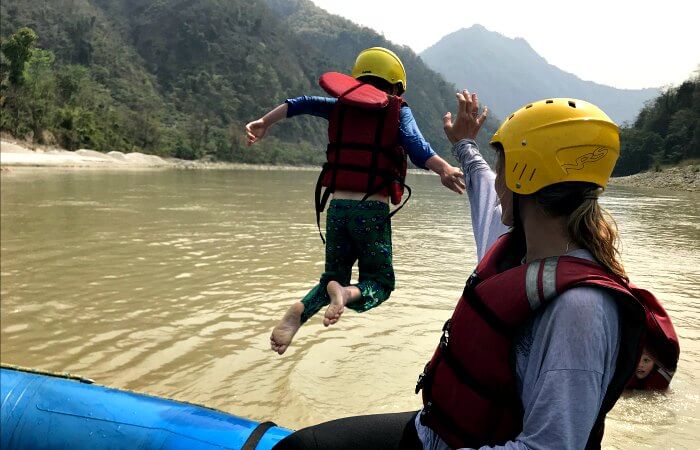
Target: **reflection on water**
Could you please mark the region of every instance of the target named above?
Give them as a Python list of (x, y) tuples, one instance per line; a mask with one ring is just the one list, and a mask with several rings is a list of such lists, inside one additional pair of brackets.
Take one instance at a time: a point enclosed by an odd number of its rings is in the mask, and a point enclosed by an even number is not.
[[(364, 314), (346, 313), (336, 327), (324, 328), (318, 315), (300, 330), (292, 347), (281, 357), (269, 351), (269, 332), (289, 304), (304, 295), (323, 270), (323, 246), (316, 231), (312, 197), (315, 171), (231, 171), (78, 172), (18, 171), (2, 175), (1, 220), (1, 362), (59, 371), (72, 371), (104, 384), (200, 403), (260, 420), (269, 418), (292, 428), (347, 415), (417, 409), (421, 399), (412, 394), (416, 377), (435, 346), (441, 325), (450, 314), (476, 258), (465, 198), (444, 190), (435, 176), (409, 176), (415, 195), (393, 221), (397, 290), (383, 306)], [(700, 276), (700, 208), (697, 194), (611, 187), (602, 201), (615, 217), (623, 234), (625, 265), (635, 283), (652, 289), (663, 300), (674, 319), (682, 347), (681, 362), (670, 394), (634, 393), (626, 395), (608, 417), (604, 445), (609, 448), (696, 448), (700, 429), (700, 306), (696, 303)]]

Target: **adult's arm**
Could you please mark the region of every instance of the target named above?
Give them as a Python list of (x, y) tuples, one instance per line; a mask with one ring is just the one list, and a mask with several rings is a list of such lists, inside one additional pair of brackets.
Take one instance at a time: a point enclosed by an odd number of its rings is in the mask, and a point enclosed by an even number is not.
[(500, 203), (495, 190), (495, 175), (483, 158), (478, 149), (475, 139), (488, 114), (488, 107), (479, 113), (479, 101), (476, 93), (470, 93), (465, 89), (455, 94), (458, 101), (458, 110), (456, 118), (452, 122), (452, 114), (448, 111), (443, 118), (443, 126), (446, 136), (453, 145), (452, 152), (460, 164), (465, 178), (465, 183), (468, 194), (473, 228), (479, 261), (499, 236), (509, 229), (501, 223), (501, 210)]
[(459, 163), (463, 173), (467, 192), (470, 209), (473, 232), (477, 248), (477, 256), (479, 261), (498, 237), (509, 230), (501, 221), (501, 205), (495, 190), (495, 175), (482, 156), (476, 143), (473, 139), (461, 139), (452, 146), (452, 153)]

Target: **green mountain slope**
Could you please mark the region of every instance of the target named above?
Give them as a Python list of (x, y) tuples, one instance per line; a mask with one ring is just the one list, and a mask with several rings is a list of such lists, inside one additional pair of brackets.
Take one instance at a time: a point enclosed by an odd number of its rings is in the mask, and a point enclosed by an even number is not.
[[(398, 51), (409, 71), (408, 101), (421, 128), (436, 150), (445, 155), (449, 148), (441, 130), (441, 115), (454, 107), (454, 87), (424, 65), (411, 50), (391, 44), (375, 32), (329, 14), (307, 1), (219, 0), (61, 0), (24, 0), (0, 3), (0, 34), (5, 41), (21, 27), (30, 27), (38, 34), (37, 49), (26, 65), (26, 79), (20, 87), (4, 77), (2, 88), (3, 114), (0, 127), (19, 136), (33, 135), (36, 140), (55, 139), (68, 148), (90, 147), (102, 150), (139, 151), (190, 158), (206, 156), (235, 161), (302, 164), (322, 161), (326, 134), (325, 121), (310, 117), (295, 118), (276, 126), (265, 140), (250, 149), (244, 147), (242, 126), (290, 96), (322, 93), (315, 80), (327, 70), (349, 71), (356, 54), (363, 48), (382, 44)], [(488, 122), (483, 139), (495, 130), (495, 121)]]

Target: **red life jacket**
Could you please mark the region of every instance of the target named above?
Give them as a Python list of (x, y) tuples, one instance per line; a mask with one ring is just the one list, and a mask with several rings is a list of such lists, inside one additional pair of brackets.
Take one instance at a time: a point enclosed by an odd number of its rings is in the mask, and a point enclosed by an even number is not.
[(500, 237), (484, 257), (468, 280), (463, 293), (450, 320), (445, 323), (439, 345), (418, 381), (416, 392), (422, 389), (424, 406), (420, 421), (432, 429), (451, 447), (480, 447), (484, 445), (500, 445), (515, 438), (523, 429), (523, 409), (516, 388), (516, 376), (511, 357), (516, 330), (534, 316), (536, 311), (565, 291), (575, 286), (594, 286), (612, 291), (621, 315), (620, 345), (616, 368), (586, 448), (599, 448), (605, 415), (615, 403), (634, 370), (641, 354), (641, 340), (644, 330), (645, 310), (632, 289), (624, 279), (611, 274), (595, 263), (579, 258), (564, 256), (548, 258), (520, 265), (525, 246), (510, 233)]
[(655, 364), (650, 374), (642, 379), (639, 379), (633, 375), (626, 385), (626, 389), (651, 390), (663, 390), (667, 389), (669, 385), (674, 373), (673, 371), (669, 371), (657, 364)]
[(638, 297), (644, 304), (647, 310), (646, 334), (643, 346), (653, 357), (655, 364), (650, 374), (643, 379), (639, 379), (633, 375), (626, 387), (632, 389), (663, 390), (668, 387), (676, 370), (680, 352), (679, 341), (669, 315), (655, 296), (646, 290), (635, 288)]
[[(316, 188), (316, 200), (317, 222), (320, 222), (320, 216), (331, 193), (337, 190), (343, 190), (366, 193), (365, 198), (375, 194), (388, 195), (394, 205), (400, 203), (404, 192), (407, 163), (406, 153), (398, 142), (401, 106), (405, 103), (401, 97), (389, 95), (373, 86), (341, 73), (330, 72), (322, 75), (319, 80), (319, 84), (324, 90), (338, 99), (330, 117), (328, 130), (329, 142), (326, 153), (327, 161), (323, 166)], [(327, 188), (321, 196), (321, 187)]]

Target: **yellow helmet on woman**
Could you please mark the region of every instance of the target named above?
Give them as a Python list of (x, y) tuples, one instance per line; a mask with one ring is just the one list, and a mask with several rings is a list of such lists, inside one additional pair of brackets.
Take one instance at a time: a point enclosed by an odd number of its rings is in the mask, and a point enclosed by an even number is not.
[(393, 85), (400, 84), (400, 94), (406, 91), (406, 73), (403, 64), (397, 55), (392, 51), (382, 47), (373, 47), (361, 51), (357, 57), (351, 73), (352, 77), (357, 78), (364, 76), (374, 76), (382, 79)]
[(599, 107), (585, 101), (565, 98), (556, 98), (534, 102), (512, 113), (501, 125), (490, 141), (492, 145), (500, 146), (504, 150), (506, 186), (513, 192), (525, 195), (533, 193), (544, 187), (557, 183), (572, 181), (592, 182), (604, 188), (612, 172), (620, 153), (619, 128)]

